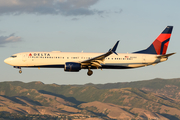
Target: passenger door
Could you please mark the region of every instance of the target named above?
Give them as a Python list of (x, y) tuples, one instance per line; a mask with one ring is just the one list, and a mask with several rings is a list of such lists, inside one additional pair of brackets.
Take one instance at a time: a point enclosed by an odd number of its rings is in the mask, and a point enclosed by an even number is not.
[(23, 54), (22, 57), (22, 61), (25, 62), (27, 61), (27, 54)]

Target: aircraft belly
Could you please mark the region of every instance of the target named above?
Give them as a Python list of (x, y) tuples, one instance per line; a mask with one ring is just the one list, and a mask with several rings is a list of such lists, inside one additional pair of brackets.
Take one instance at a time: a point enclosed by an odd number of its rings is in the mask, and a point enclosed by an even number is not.
[(29, 66), (27, 67), (34, 67), (47, 68), (64, 68), (64, 64), (54, 64), (50, 65), (41, 65)]
[(141, 63), (123, 63), (119, 64), (108, 64), (102, 65), (102, 68), (105, 69), (124, 69), (133, 68), (145, 66), (145, 64)]

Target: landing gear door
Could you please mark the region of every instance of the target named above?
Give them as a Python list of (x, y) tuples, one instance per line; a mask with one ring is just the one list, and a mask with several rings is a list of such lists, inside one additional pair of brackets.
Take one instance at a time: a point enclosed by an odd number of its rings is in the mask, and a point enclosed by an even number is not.
[(23, 54), (22, 57), (22, 61), (25, 62), (27, 61), (27, 54)]

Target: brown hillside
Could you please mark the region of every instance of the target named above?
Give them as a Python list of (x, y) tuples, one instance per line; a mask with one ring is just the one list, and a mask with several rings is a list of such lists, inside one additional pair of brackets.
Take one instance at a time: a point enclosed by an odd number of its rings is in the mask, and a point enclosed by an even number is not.
[[(132, 118), (141, 119), (155, 119), (164, 120), (168, 120), (168, 119), (156, 113), (151, 112), (143, 109), (138, 108), (134, 108), (132, 109), (129, 107), (122, 106), (116, 105), (109, 103), (102, 103), (97, 101), (93, 101), (95, 102), (84, 103), (80, 105), (81, 108), (85, 108), (89, 110), (91, 110), (95, 112), (95, 111), (101, 113), (107, 114), (108, 117), (112, 119), (134, 119)], [(130, 109), (132, 110), (129, 110)]]

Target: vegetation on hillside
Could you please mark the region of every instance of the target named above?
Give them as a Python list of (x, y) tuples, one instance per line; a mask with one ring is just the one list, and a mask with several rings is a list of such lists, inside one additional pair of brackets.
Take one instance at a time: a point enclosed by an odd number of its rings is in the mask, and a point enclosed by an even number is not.
[[(101, 84), (71, 85), (44, 84), (41, 82), (35, 82), (25, 83), (17, 81), (11, 82), (0, 82), (0, 95), (5, 98), (12, 100), (14, 102), (19, 103), (25, 106), (29, 105), (25, 102), (22, 101), (24, 100), (34, 105), (34, 107), (38, 112), (38, 110), (35, 106), (42, 106), (48, 107), (51, 106), (55, 106), (55, 103), (61, 104), (56, 100), (59, 98), (63, 99), (67, 102), (62, 103), (64, 104), (73, 107), (78, 110), (82, 112), (82, 108), (79, 106), (83, 103), (87, 103), (89, 102), (98, 101), (104, 103), (111, 103), (117, 105), (129, 107), (130, 108), (123, 108), (127, 113), (127, 111), (131, 114), (137, 117), (138, 113), (133, 112), (133, 108), (138, 108), (150, 111), (151, 112), (156, 113), (163, 116), (168, 118), (168, 115), (175, 118), (180, 119), (180, 115), (178, 113), (180, 110), (180, 79), (170, 79), (166, 80), (157, 78), (152, 80), (132, 82), (120, 83), (113, 83)], [(92, 115), (99, 115), (98, 110), (95, 105), (90, 107), (83, 108), (86, 112)], [(104, 117), (108, 118), (108, 114), (109, 114), (108, 110), (102, 112)], [(55, 107), (62, 112), (63, 107)], [(177, 112), (171, 112), (175, 110)]]

